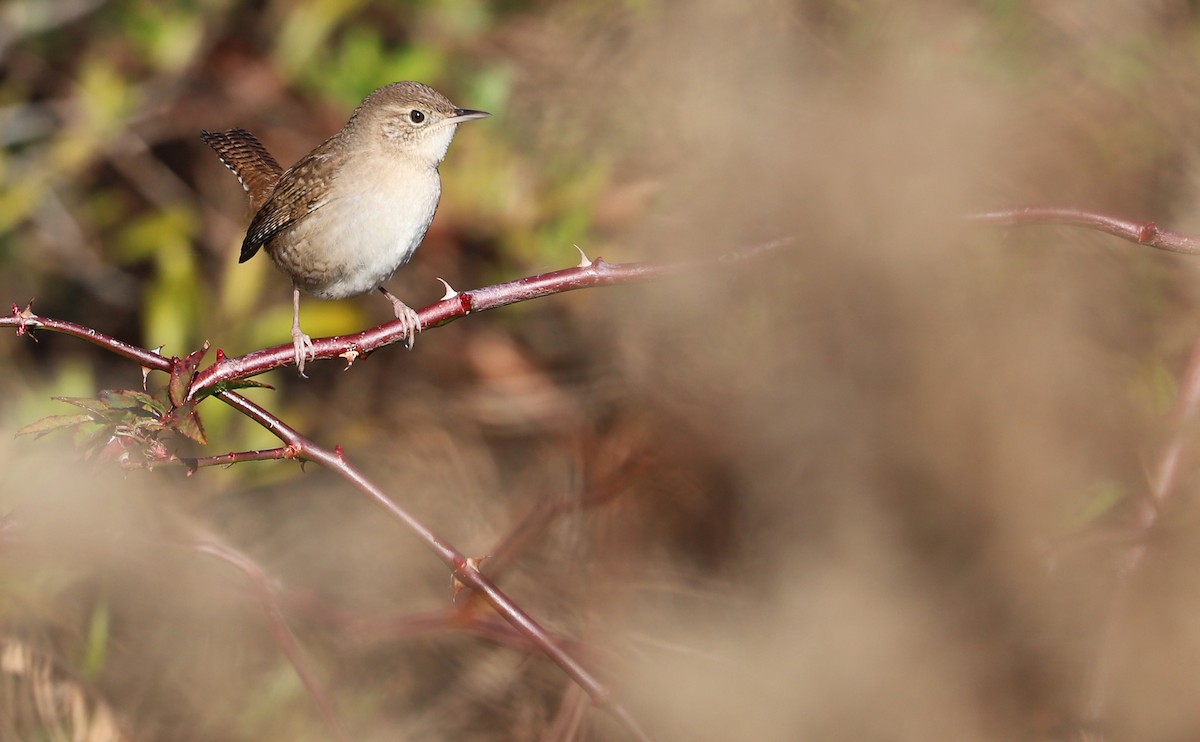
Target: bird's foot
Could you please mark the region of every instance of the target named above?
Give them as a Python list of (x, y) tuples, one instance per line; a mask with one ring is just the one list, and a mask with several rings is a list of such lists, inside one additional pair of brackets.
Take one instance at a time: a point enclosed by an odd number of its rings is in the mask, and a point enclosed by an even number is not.
[(415, 341), (415, 335), (423, 329), (419, 315), (398, 298), (393, 295), (381, 286), (380, 290), (392, 303), (395, 315), (405, 332), (407, 340), (406, 347), (411, 351)]
[(293, 342), (295, 353), (296, 362), (299, 373), (302, 378), (308, 378), (304, 372), (305, 363), (307, 359), (315, 360), (315, 348), (311, 337), (300, 330), (299, 326), (294, 326), (292, 332)]

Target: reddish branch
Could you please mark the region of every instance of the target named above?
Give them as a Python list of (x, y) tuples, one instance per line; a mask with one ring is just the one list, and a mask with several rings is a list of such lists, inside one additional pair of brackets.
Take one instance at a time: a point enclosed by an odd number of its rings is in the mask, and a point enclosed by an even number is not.
[(17, 328), (17, 335), (31, 334), (34, 329), (46, 330), (74, 336), (102, 347), (117, 355), (134, 361), (143, 367), (170, 373), (173, 366), (173, 359), (161, 355), (153, 351), (129, 344), (85, 326), (72, 322), (43, 317), (32, 314), (32, 300), (23, 310), (16, 304), (11, 305), (11, 314), (7, 317), (0, 317), (0, 327), (8, 326)]
[(1200, 254), (1200, 237), (1159, 228), (1153, 221), (1136, 221), (1079, 209), (1058, 207), (1026, 207), (1022, 208), (977, 213), (966, 217), (971, 221), (1000, 226), (1017, 226), (1039, 224), (1060, 224), (1095, 229), (1140, 244), (1167, 251), (1189, 254)]
[[(639, 263), (609, 264), (598, 258), (589, 262), (586, 257), (580, 266), (525, 278), (516, 281), (464, 292), (449, 291), (444, 299), (418, 311), (423, 329), (429, 329), (475, 313), (519, 302), (579, 289), (649, 281), (720, 263), (740, 262), (788, 244), (789, 239), (779, 239), (749, 248), (726, 253), (714, 258), (664, 264)], [(193, 382), (189, 399), (217, 383), (251, 377), (296, 362), (293, 344), (288, 343), (238, 357), (222, 359), (201, 371)], [(393, 321), (357, 334), (314, 339), (315, 358), (345, 358), (351, 363), (359, 356), (384, 346), (408, 339), (399, 321)]]
[[(284, 447), (263, 451), (234, 453), (180, 462), (195, 467), (266, 458), (292, 458), (315, 461), (337, 472), (423, 541), (451, 571), (456, 582), (483, 598), (525, 639), (559, 665), (592, 700), (610, 710), (639, 740), (648, 738), (627, 711), (611, 699), (608, 689), (560, 645), (558, 641), (478, 570), (478, 560), (468, 558), (384, 494), (345, 459), (340, 450), (331, 451), (314, 443), (241, 395), (216, 386), (262, 373), (294, 362), (294, 350), (289, 343), (231, 359), (219, 354), (216, 362), (195, 374), (188, 388), (189, 401), (210, 392), (268, 429), (285, 443)], [(571, 268), (463, 293), (449, 291), (444, 299), (419, 311), (423, 327), (431, 328), (477, 312), (525, 300), (582, 288), (637, 282), (661, 278), (717, 262), (739, 261), (785, 245), (789, 240), (778, 240), (717, 258), (662, 265), (637, 263), (612, 266), (598, 259)], [(978, 213), (966, 217), (976, 223), (1012, 227), (1039, 224), (1061, 224), (1098, 230), (1141, 245), (1177, 253), (1200, 254), (1200, 238), (1160, 228), (1152, 221), (1136, 221), (1073, 208), (1031, 207)], [(1178, 482), (1180, 464), (1187, 442), (1184, 430), (1200, 409), (1200, 341), (1196, 343), (1175, 408), (1176, 432), (1158, 460), (1149, 496), (1138, 511), (1138, 526), (1145, 535), (1156, 527), (1160, 513)], [(14, 305), (11, 317), (0, 318), (0, 326), (13, 326), (22, 334), (33, 328), (72, 334), (139, 363), (142, 367), (170, 373), (181, 362), (122, 342), (75, 323), (39, 317)], [(250, 562), (248, 567), (228, 553), (210, 549), (206, 552), (239, 566), (259, 588), (260, 599), (278, 636), (280, 626), (288, 638), (281, 643), (338, 735), (342, 733), (332, 709), (307, 671), (259, 567)], [(344, 357), (352, 363), (358, 356), (405, 338), (398, 322), (393, 322), (353, 335), (314, 340), (316, 358)], [(1146, 541), (1130, 546), (1113, 599), (1105, 634), (1111, 638), (1119, 621), (1129, 582), (1146, 554)], [(1111, 642), (1107, 640), (1099, 658), (1089, 702), (1091, 715), (1100, 715), (1109, 681)], [(549, 508), (524, 526), (537, 528), (540, 519), (553, 520), (557, 508)], [(566, 726), (574, 728), (578, 719), (571, 719)], [(512, 535), (517, 542), (522, 529)]]
[[(340, 447), (332, 451), (316, 444), (258, 405), (223, 385), (294, 362), (294, 351), (289, 344), (230, 359), (218, 351), (216, 363), (196, 371), (204, 349), (183, 358), (169, 358), (123, 342), (76, 323), (36, 316), (29, 305), (23, 310), (13, 304), (11, 316), (0, 318), (0, 326), (12, 326), (22, 335), (36, 328), (74, 335), (138, 363), (144, 368), (171, 373), (172, 401), (189, 406), (209, 392), (269, 430), (284, 443), (283, 447), (262, 451), (232, 452), (224, 455), (178, 461), (192, 468), (251, 460), (286, 458), (317, 462), (339, 474), (417, 536), (450, 570), (456, 583), (488, 603), (520, 635), (559, 666), (596, 704), (609, 710), (636, 739), (650, 739), (624, 707), (611, 698), (610, 690), (538, 623), (479, 570), (479, 560), (464, 555), (393, 500), (345, 459)], [(476, 312), (570, 290), (652, 280), (719, 263), (738, 262), (785, 245), (789, 240), (779, 240), (708, 259), (666, 264), (641, 263), (614, 265), (584, 258), (579, 266), (467, 292), (448, 291), (446, 298), (420, 311), (422, 326), (432, 328)], [(345, 735), (329, 701), (312, 677), (259, 566), (227, 548), (203, 544), (196, 548), (235, 565), (251, 579), (280, 647), (287, 655), (339, 739)], [(392, 322), (355, 335), (314, 340), (316, 358), (344, 357), (351, 362), (359, 355), (406, 338), (398, 322)], [(186, 382), (186, 403), (178, 392)]]
[(613, 700), (607, 687), (555, 641), (551, 634), (478, 570), (477, 559), (469, 558), (399, 505), (346, 460), (339, 447), (332, 451), (318, 445), (245, 397), (232, 392), (222, 392), (217, 395), (224, 402), (261, 425), (290, 447), (300, 451), (300, 458), (318, 463), (334, 471), (351, 483), (393, 518), (399, 521), (421, 540), (450, 570), (456, 582), (482, 596), (498, 613), (581, 686), (596, 704), (606, 708), (639, 740), (650, 739), (623, 706)]
[[(475, 313), (541, 297), (586, 288), (636, 283), (660, 279), (714, 265), (741, 262), (787, 245), (792, 239), (781, 238), (747, 248), (727, 252), (714, 257), (670, 263), (638, 263), (608, 264), (600, 258), (590, 261), (585, 258), (579, 266), (464, 292), (449, 291), (443, 299), (418, 311), (423, 328), (429, 329)], [(23, 311), (14, 303), (9, 317), (0, 317), (0, 326), (17, 327), (19, 336), (37, 328), (73, 335), (137, 362), (143, 367), (170, 373), (175, 360), (119, 340), (77, 323), (42, 317), (32, 313), (31, 303)], [(195, 399), (218, 384), (251, 377), (295, 362), (294, 347), (289, 343), (227, 359), (218, 349), (217, 361), (200, 371), (191, 382), (187, 399)], [(344, 358), (349, 362), (380, 347), (407, 340), (405, 332), (398, 321), (392, 321), (356, 334), (314, 339), (315, 358)]]

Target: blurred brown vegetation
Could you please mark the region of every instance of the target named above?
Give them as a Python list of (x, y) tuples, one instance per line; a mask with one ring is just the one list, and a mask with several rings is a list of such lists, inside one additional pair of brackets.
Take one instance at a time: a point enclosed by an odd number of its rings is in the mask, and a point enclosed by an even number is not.
[[(207, 339), (230, 355), (288, 341), (289, 285), (264, 259), (235, 264), (246, 216), (241, 188), (198, 138), (200, 128), (247, 127), (288, 164), (337, 129), (367, 91), (397, 79), (418, 79), (495, 118), (461, 130), (443, 167), (443, 205), (423, 247), (390, 287), (414, 307), (440, 297), (436, 275), (463, 289), (573, 264), (575, 244), (610, 261), (687, 258), (790, 233), (796, 245), (755, 265), (686, 280), (563, 295), (470, 318), (422, 335), (411, 353), (388, 347), (346, 370), (327, 362), (269, 376), (279, 390), (251, 395), (324, 445), (339, 444), (397, 499), (464, 551), (484, 555), (540, 501), (608, 497), (606, 505), (569, 514), (527, 547), (501, 585), (538, 618), (580, 641), (623, 699), (660, 739), (1070, 739), (1085, 727), (1117, 739), (1191, 739), (1200, 736), (1194, 467), (1184, 478), (1113, 635), (1104, 636), (1119, 548), (1075, 543), (1124, 528), (1166, 435), (1175, 381), (1200, 326), (1191, 260), (1064, 228), (982, 231), (957, 219), (973, 210), (1025, 204), (1073, 204), (1199, 231), (1197, 145), (1200, 140), (1200, 8), (1181, 0), (667, 2), (501, 2), (11, 0), (0, 8), (0, 298), (180, 356)], [(560, 711), (570, 683), (548, 662), (453, 632), (406, 632), (402, 617), (445, 606), (451, 591), (441, 565), (330, 474), (268, 462), (199, 472), (126, 473), (82, 462), (68, 441), (10, 439), (12, 430), (63, 408), (49, 398), (141, 384), (141, 371), (71, 338), (0, 333), (0, 508), (19, 528), (0, 550), (0, 625), (108, 706), (135, 740), (324, 739), (329, 734), (271, 636), (241, 574), (172, 544), (175, 521), (198, 522), (247, 553), (311, 607), (288, 618), (356, 739), (535, 739)], [(304, 328), (317, 337), (388, 320), (387, 302), (367, 297), (342, 303), (305, 302)], [(202, 408), (213, 453), (275, 445), (270, 437), (213, 403)], [(577, 739), (622, 738), (603, 714), (589, 712)], [(317, 619), (323, 612), (380, 619), (371, 632)], [(1095, 705), (1095, 662), (1108, 657), (1110, 684)]]

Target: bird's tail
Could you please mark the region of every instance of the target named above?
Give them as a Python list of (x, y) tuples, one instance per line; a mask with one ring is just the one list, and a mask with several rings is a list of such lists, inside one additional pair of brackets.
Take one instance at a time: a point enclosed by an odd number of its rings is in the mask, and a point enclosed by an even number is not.
[(257, 212), (270, 196), (284, 170), (254, 135), (242, 129), (233, 129), (222, 132), (202, 131), (201, 138), (213, 149), (224, 164), (236, 175), (249, 197), (252, 213)]

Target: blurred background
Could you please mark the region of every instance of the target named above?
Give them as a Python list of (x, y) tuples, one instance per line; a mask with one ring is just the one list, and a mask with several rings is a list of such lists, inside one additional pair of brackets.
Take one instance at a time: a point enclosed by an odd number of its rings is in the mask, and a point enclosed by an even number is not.
[[(199, 139), (200, 129), (248, 128), (287, 166), (337, 130), (366, 93), (393, 80), (417, 79), (494, 118), (461, 128), (443, 166), (443, 203), (421, 250), (388, 286), (415, 308), (440, 298), (439, 276), (462, 290), (576, 264), (575, 245), (610, 262), (696, 258), (790, 234), (796, 242), (776, 255), (660, 283), (576, 292), (472, 316), (357, 361), (275, 372), (250, 396), (317, 441), (344, 451), (395, 498), (467, 554), (507, 554), (499, 584), (545, 624), (566, 634), (657, 739), (1196, 739), (1200, 646), (1195, 457), (1191, 453), (1141, 569), (1126, 591), (1114, 579), (1170, 425), (1177, 381), (1200, 328), (1194, 260), (1067, 228), (981, 229), (959, 219), (972, 211), (1022, 205), (1074, 205), (1199, 232), (1200, 6), (1183, 0), (1066, 0), (485, 2), (5, 0), (0, 22), (0, 299), (179, 356), (209, 341), (230, 356), (289, 341), (290, 283), (264, 258), (236, 264), (248, 214), (241, 186)], [(85, 458), (69, 437), (12, 438), (21, 425), (71, 409), (50, 398), (141, 386), (141, 370), (71, 337), (0, 335), (0, 555), (1, 739), (41, 739), (75, 699), (120, 732), (90, 739), (185, 740), (329, 739), (329, 731), (272, 636), (243, 574), (185, 547), (198, 527), (252, 557), (280, 590), (289, 622), (354, 739), (624, 739), (547, 661), (420, 618), (449, 605), (450, 579), (436, 560), (347, 486), (319, 468), (272, 462), (198, 471), (127, 472)], [(313, 337), (359, 330), (392, 318), (388, 303), (370, 296), (343, 302), (303, 301), (303, 326)], [(211, 444), (200, 455), (275, 446), (274, 438), (211, 401), (200, 408)], [(520, 542), (506, 537), (549, 505), (559, 513)], [(52, 677), (59, 703), (28, 700)]]

